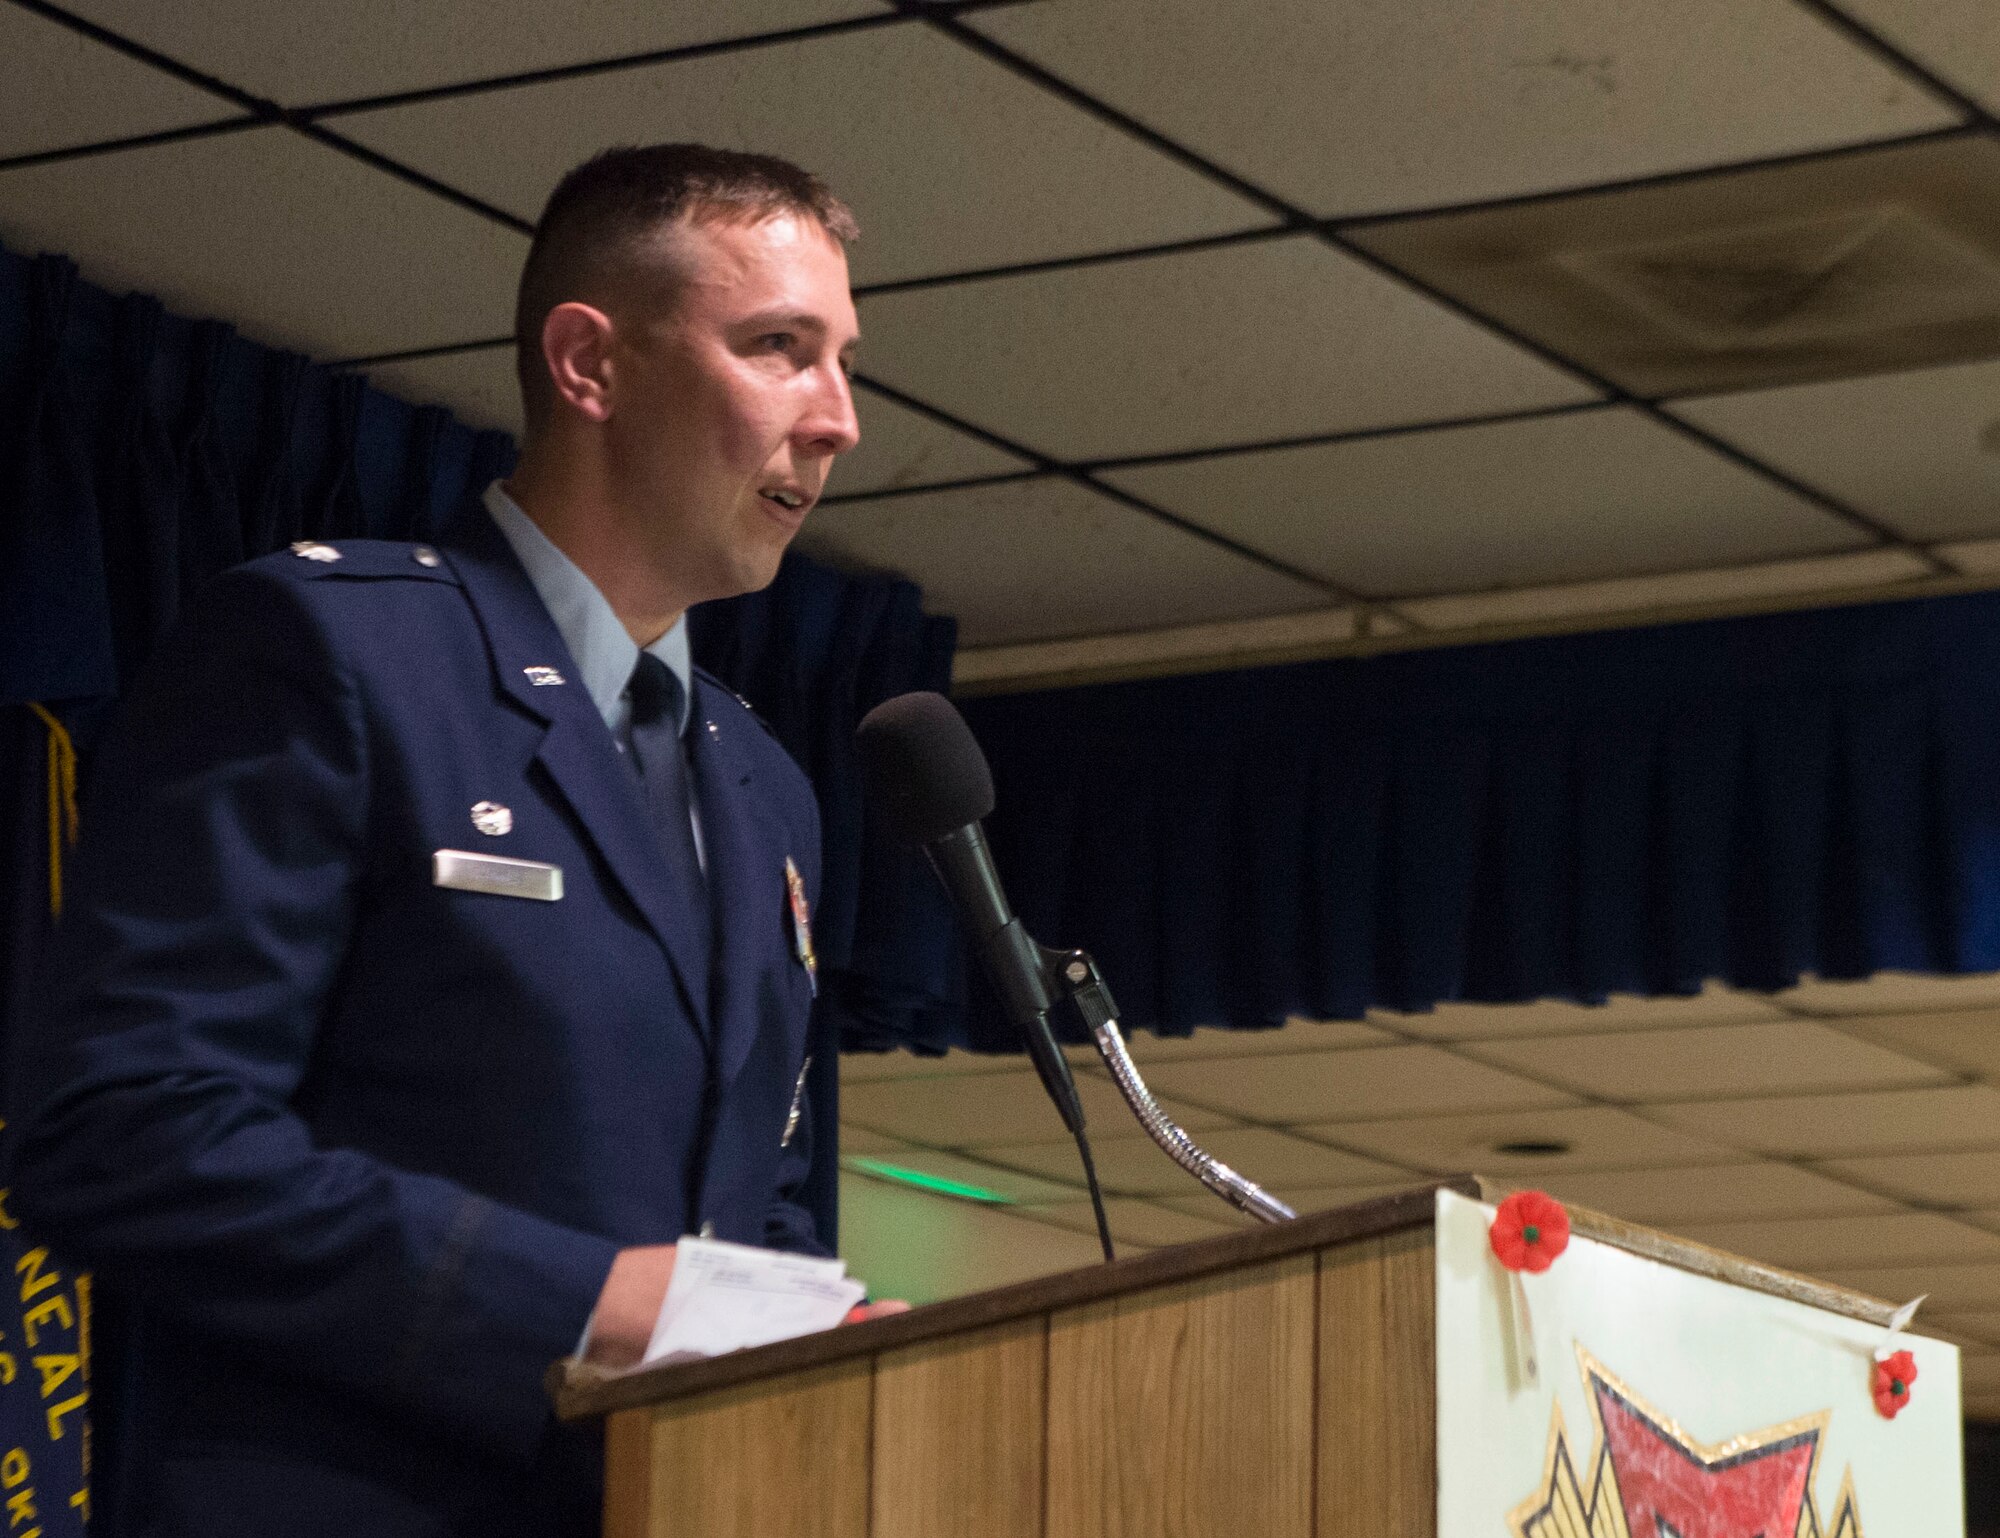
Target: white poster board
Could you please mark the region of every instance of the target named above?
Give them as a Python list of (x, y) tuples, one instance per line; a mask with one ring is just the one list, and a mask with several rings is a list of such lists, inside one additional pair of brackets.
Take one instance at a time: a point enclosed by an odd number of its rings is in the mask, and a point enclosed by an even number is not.
[(1878, 1413), (1871, 1394), (1873, 1357), (1885, 1328), (1692, 1273), (1577, 1235), (1547, 1272), (1521, 1277), (1531, 1323), (1532, 1377), (1520, 1346), (1508, 1272), (1495, 1260), (1487, 1238), (1494, 1207), (1444, 1190), (1437, 1194), (1437, 1363), (1439, 1538), (1964, 1538), (1958, 1351), (1915, 1334), (1901, 1338), (1919, 1367), (1909, 1401), (1892, 1421)]

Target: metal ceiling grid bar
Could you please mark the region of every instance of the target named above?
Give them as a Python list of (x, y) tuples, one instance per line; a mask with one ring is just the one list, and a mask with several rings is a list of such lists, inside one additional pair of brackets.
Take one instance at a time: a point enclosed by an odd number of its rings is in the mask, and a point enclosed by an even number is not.
[(1391, 223), (1415, 223), (1432, 219), (1518, 208), (1584, 194), (1595, 195), (1655, 190), (1741, 173), (1792, 169), (1888, 150), (1914, 148), (1980, 136), (1986, 131), (1978, 124), (1960, 123), (1916, 132), (1782, 154), (1755, 157), (1581, 185), (1552, 192), (1541, 191), (1472, 199), (1460, 202), (1328, 217), (1323, 223), (1352, 232)]
[(179, 128), (152, 132), (123, 138), (5, 157), (0, 157), (0, 172), (115, 153), (219, 136), (267, 125), (267, 120), (250, 114)]
[(608, 74), (699, 58), (906, 24), (907, 18), (892, 10), (824, 23), (703, 42), (408, 90), (308, 104), (292, 110), (297, 117), (314, 120), (402, 106), (426, 104), (517, 88)]
[(1619, 408), (1621, 403), (1600, 398), (1541, 407), (1531, 407), (1446, 418), (1333, 431), (1274, 439), (1144, 454), (1075, 461), (1075, 467), (1088, 472), (1160, 466), (1299, 448), (1317, 447), (1449, 431), (1455, 429), (1544, 420)]
[[(1014, 481), (1043, 477), (1071, 482), (1274, 572), (1319, 589), (1336, 600), (1357, 607), (1359, 624), (1371, 613), (1388, 613), (1417, 628), (1425, 628), (1395, 611), (1391, 602), (1365, 595), (1191, 521), (1099, 479), (1077, 465), (1053, 457), (971, 423), (859, 371), (853, 381), (877, 395), (943, 425), (1032, 463), (1034, 471), (994, 478)], [(852, 501), (866, 499), (858, 493)]]
[(1971, 121), (1991, 130), (2000, 129), (2000, 120), (1981, 103), (1957, 88), (1871, 27), (1852, 15), (1834, 0), (1793, 0), (1798, 7), (1828, 25), (1854, 43), (1962, 113)]

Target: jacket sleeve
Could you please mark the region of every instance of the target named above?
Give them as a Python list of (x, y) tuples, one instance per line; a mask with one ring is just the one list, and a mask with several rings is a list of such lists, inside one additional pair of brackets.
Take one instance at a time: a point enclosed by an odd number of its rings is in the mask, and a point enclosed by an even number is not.
[(526, 1457), (548, 1424), (541, 1379), (549, 1361), (572, 1350), (614, 1257), (616, 1245), (349, 1149), (319, 1147), (295, 1108), (368, 877), (369, 736), (361, 684), (340, 665), (303, 580), (249, 568), (218, 580), (142, 678), (96, 764), (73, 881), (12, 1083), (14, 1200), (22, 1217), (60, 1251), (126, 1285), (174, 1328), (188, 1328), (288, 1371), (366, 1396), (388, 1413), (445, 1435)]

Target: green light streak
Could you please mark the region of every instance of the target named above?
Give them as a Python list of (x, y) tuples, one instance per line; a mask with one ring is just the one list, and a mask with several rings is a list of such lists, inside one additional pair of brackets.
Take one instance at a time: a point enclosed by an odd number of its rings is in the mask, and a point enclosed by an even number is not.
[(1013, 1199), (1001, 1193), (982, 1187), (941, 1177), (866, 1157), (850, 1156), (842, 1160), (843, 1165), (854, 1172), (891, 1183), (901, 1184), (934, 1193), (987, 1204), (1013, 1205)]

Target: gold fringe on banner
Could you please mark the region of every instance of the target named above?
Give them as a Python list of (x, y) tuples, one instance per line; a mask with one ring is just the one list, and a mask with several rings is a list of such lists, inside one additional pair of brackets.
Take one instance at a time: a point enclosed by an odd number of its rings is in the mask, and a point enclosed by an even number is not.
[(62, 909), (62, 879), (64, 850), (76, 842), (79, 827), (76, 795), (77, 755), (70, 735), (59, 719), (41, 703), (29, 702), (29, 707), (48, 729), (48, 791), (50, 908), (52, 915), (59, 916)]

